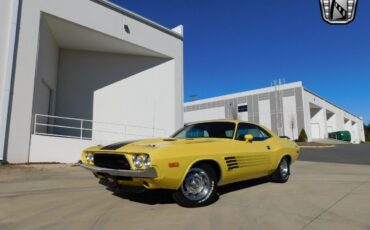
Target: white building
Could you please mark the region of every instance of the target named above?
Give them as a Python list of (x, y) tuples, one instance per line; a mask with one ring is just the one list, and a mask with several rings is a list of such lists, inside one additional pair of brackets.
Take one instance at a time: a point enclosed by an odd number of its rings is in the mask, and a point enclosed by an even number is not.
[(10, 162), (41, 162), (45, 161), (76, 162), (80, 156), (81, 149), (89, 145), (128, 139), (158, 136), (167, 136), (183, 125), (183, 44), (182, 25), (171, 30), (105, 0), (2, 0), (0, 10), (0, 160), (6, 160)]
[(184, 122), (189, 123), (199, 121), (218, 119), (236, 119), (248, 121), (261, 124), (271, 129), (280, 136), (287, 136), (293, 139), (297, 139), (301, 130), (305, 129), (309, 141), (328, 138), (328, 133), (336, 131), (341, 131), (346, 130), (351, 132), (352, 140), (353, 143), (358, 143), (365, 140), (364, 133), (363, 119), (354, 115), (328, 101), (304, 87), (300, 81), (294, 83), (286, 84), (249, 91), (216, 97), (185, 103), (184, 114)]

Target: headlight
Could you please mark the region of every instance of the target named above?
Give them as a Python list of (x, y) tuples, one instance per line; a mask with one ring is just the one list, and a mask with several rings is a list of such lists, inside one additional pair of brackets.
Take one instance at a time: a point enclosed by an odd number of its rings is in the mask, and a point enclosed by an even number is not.
[(145, 154), (146, 155), (134, 155), (133, 158), (133, 163), (136, 168), (142, 168), (144, 165), (146, 168), (150, 167), (151, 163), (151, 159), (150, 159), (149, 155)]
[(88, 153), (86, 156), (86, 160), (89, 162), (92, 162), (94, 159), (94, 155), (92, 153)]
[(144, 160), (142, 156), (138, 155), (134, 155), (133, 160), (133, 162), (136, 168), (141, 168), (143, 166), (144, 162)]
[(151, 165), (151, 160), (149, 155), (145, 155), (144, 158), (144, 164), (146, 168), (149, 168)]

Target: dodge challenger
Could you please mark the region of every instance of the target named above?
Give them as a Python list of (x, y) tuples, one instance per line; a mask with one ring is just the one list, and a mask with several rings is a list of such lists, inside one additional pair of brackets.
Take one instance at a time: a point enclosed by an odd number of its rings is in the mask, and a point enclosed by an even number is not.
[(281, 138), (265, 127), (251, 123), (234, 120), (221, 120), (188, 124), (169, 138), (159, 138), (155, 139), (120, 142), (105, 146), (96, 146), (83, 150), (80, 166), (89, 170), (99, 179), (101, 183), (109, 187), (153, 189), (167, 189), (173, 191), (173, 197), (179, 205), (190, 207), (204, 206), (213, 203), (217, 197), (217, 187), (233, 183), (263, 177), (269, 178), (273, 181), (280, 183), (288, 181), (290, 174), (290, 166), (298, 157), (300, 149), (295, 143), (285, 138)]

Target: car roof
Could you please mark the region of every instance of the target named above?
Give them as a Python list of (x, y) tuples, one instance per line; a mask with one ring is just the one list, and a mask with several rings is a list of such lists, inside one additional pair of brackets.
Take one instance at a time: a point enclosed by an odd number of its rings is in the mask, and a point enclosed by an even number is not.
[(187, 123), (187, 125), (196, 124), (204, 123), (219, 122), (224, 122), (237, 123), (235, 124), (240, 123), (248, 123), (258, 125), (258, 124), (252, 122), (246, 121), (237, 120), (227, 119), (218, 119), (214, 120), (208, 120), (204, 121), (194, 122)]
[(240, 123), (244, 123), (251, 124), (261, 127), (266, 131), (272, 135), (273, 136), (277, 136), (274, 132), (263, 125), (258, 124), (253, 122), (239, 120), (225, 119), (219, 119), (217, 120), (209, 120), (205, 121), (193, 122), (185, 124), (187, 127), (187, 125), (198, 124), (204, 123), (221, 122), (226, 122), (235, 123), (236, 125)]

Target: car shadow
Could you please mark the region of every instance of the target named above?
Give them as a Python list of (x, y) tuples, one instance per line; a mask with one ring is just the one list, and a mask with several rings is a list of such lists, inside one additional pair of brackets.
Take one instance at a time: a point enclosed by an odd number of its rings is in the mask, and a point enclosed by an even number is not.
[[(111, 188), (106, 189), (114, 193), (113, 195), (123, 199), (129, 200), (131, 201), (149, 205), (164, 204), (172, 204), (176, 203), (172, 197), (173, 191), (169, 190), (146, 190), (143, 192), (129, 192), (115, 189)], [(215, 202), (219, 199), (219, 197), (225, 194), (241, 190), (260, 185), (270, 182), (269, 178), (260, 178), (256, 179), (240, 182), (235, 183), (219, 187), (218, 192), (218, 196)]]
[(231, 184), (219, 187), (218, 192), (221, 196), (225, 194), (241, 190), (256, 186), (271, 182), (271, 181), (269, 178), (265, 177), (263, 178), (259, 178), (245, 181), (233, 183)]
[(141, 203), (149, 205), (164, 204), (171, 204), (175, 203), (175, 202), (172, 197), (172, 191), (166, 190), (146, 190), (146, 191), (139, 193), (128, 192), (118, 191), (114, 191), (113, 194), (115, 196), (135, 202)]

